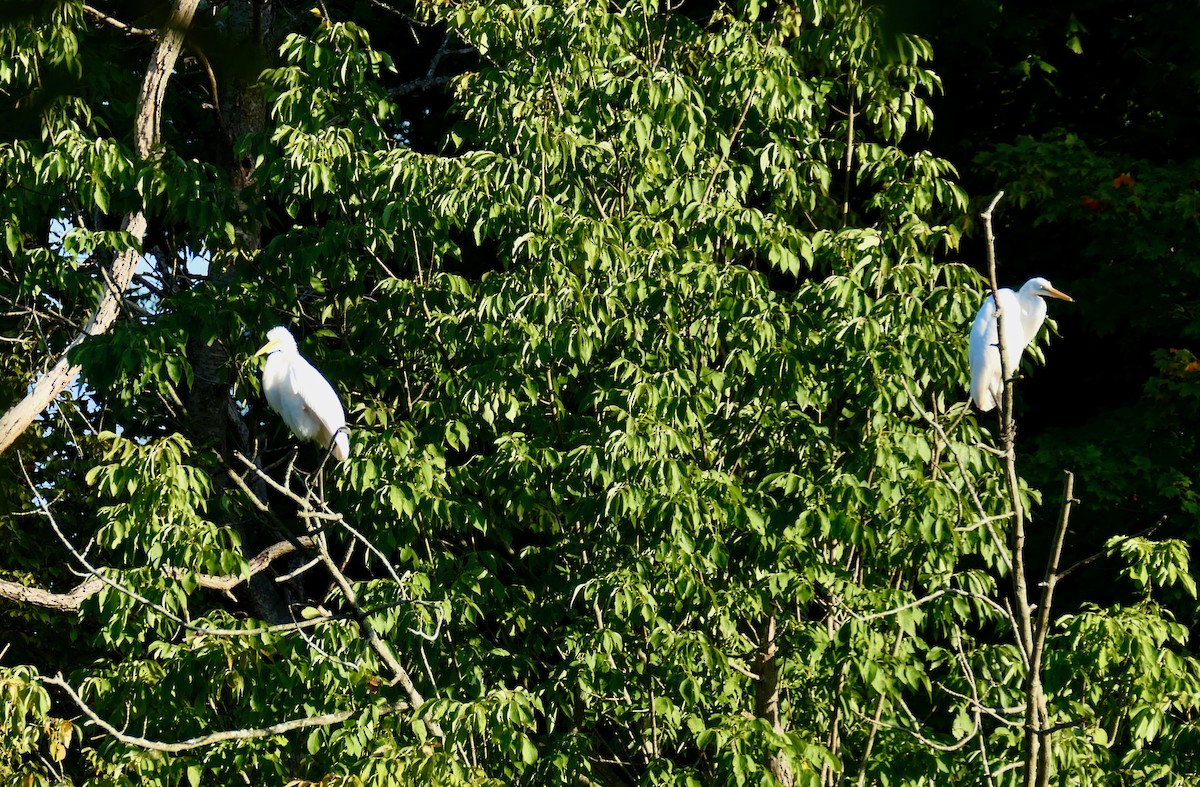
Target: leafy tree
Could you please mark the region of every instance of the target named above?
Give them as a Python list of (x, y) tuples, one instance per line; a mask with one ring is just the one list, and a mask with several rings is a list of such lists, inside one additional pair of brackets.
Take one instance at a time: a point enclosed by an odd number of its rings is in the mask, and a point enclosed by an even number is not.
[[(0, 147), (7, 336), (3, 358), (10, 400), (37, 401), (36, 369), (80, 364), (84, 382), (50, 396), (4, 443), (4, 656), (0, 770), (10, 782), (215, 783), (712, 783), (1179, 782), (1195, 778), (1196, 661), (1161, 599), (1194, 593), (1183, 542), (1115, 539), (1139, 598), (1050, 617), (1054, 587), (1073, 572), (1052, 559), (1044, 583), (1023, 538), (1037, 492), (1018, 481), (1009, 405), (995, 451), (965, 404), (965, 327), (987, 288), (970, 267), (939, 261), (956, 250), (969, 206), (952, 164), (924, 148), (938, 81), (925, 40), (893, 31), (881, 9), (846, 3), (673, 7), (653, 2), (330, 4), (316, 14), (282, 3), (151, 4), (139, 20), (69, 0), (15, 9), (0, 28), (0, 96), (16, 121)], [(288, 323), (349, 406), (352, 458), (339, 465), (293, 439), (263, 404), (252, 350), (275, 323)], [(1057, 539), (1069, 523), (1069, 487)]]

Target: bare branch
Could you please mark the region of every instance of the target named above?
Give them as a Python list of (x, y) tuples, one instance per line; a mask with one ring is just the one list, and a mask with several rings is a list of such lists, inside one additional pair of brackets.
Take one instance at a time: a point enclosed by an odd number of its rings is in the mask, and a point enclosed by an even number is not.
[[(1035, 638), (1030, 667), (1031, 679), (1041, 683), (1041, 670), (1055, 587), (1059, 579), (1058, 571), (1064, 539), (1067, 531), (1073, 501), (1074, 473), (1067, 472), (1065, 476), (1062, 509), (1048, 560), (1039, 609), (1034, 631)], [(1051, 730), (1046, 728), (1047, 712), (1044, 704), (1040, 709), (1039, 726), (1040, 746), (1037, 784), (1041, 787), (1048, 785), (1052, 763), (1048, 736)]]
[[(1007, 718), (1005, 714), (1012, 715), (1024, 715), (1027, 706), (1023, 704), (1006, 708), (997, 708), (984, 705), (977, 697), (964, 694), (949, 687), (938, 681), (937, 685), (940, 690), (951, 696), (969, 703), (970, 710), (987, 714), (989, 717), (1006, 726), (1023, 728), (1023, 721)], [(968, 684), (974, 685), (975, 681), (969, 672), (965, 669), (968, 665), (964, 663), (964, 674), (968, 676)], [(962, 658), (960, 647), (960, 659)]]
[(32, 587), (10, 580), (0, 580), (0, 598), (9, 601), (24, 605), (35, 606), (62, 612), (74, 612), (79, 610), (85, 600), (100, 590), (104, 584), (97, 576), (91, 576), (66, 593), (57, 593), (42, 588)]
[(110, 16), (91, 6), (85, 3), (82, 7), (86, 13), (103, 22), (122, 30), (128, 34), (142, 36), (152, 36), (156, 35), (157, 31), (151, 29), (135, 27)]
[(847, 135), (844, 168), (844, 173), (842, 215), (842, 227), (848, 226), (850, 194), (852, 184), (853, 170), (854, 138), (855, 124), (854, 90), (855, 70), (851, 69), (848, 75), (848, 90), (849, 106), (847, 116)]
[(928, 595), (897, 607), (866, 615), (853, 615), (854, 619), (860, 622), (891, 616), (903, 611), (921, 606), (935, 600), (944, 595), (952, 595), (967, 598), (983, 604), (993, 609), (1016, 629), (1016, 623), (1010, 612), (989, 597), (958, 588), (943, 588)]
[[(314, 530), (309, 540), (315, 547), (319, 559), (340, 590), (347, 606), (351, 609), (361, 632), (374, 652), (393, 675), (393, 683), (399, 683), (409, 697), (413, 707), (420, 707), (425, 701), (408, 672), (400, 663), (388, 642), (383, 639), (370, 621), (367, 613), (360, 605), (354, 588), (329, 552), (324, 532)], [(340, 525), (383, 561), (398, 589), (403, 588), (403, 583), (391, 562), (361, 533), (347, 523), (342, 515), (330, 511), (320, 497), (314, 498), (324, 511), (315, 508), (313, 494), (302, 496), (272, 478), (242, 453), (235, 451), (234, 456), (279, 493), (286, 496), (300, 507), (299, 516), (307, 521), (321, 519), (333, 521)], [(427, 720), (430, 731), (440, 739), (444, 736), (439, 724), (432, 720)]]
[[(1048, 748), (1043, 740), (1047, 717), (1047, 709), (1041, 674), (1040, 656), (1035, 640), (1035, 625), (1033, 619), (1033, 606), (1030, 601), (1025, 559), (1026, 521), (1020, 497), (1020, 489), (1016, 466), (1015, 439), (1016, 432), (1014, 398), (1013, 369), (1008, 369), (1004, 319), (1018, 319), (1018, 314), (1006, 315), (1001, 305), (996, 267), (995, 240), (992, 222), (992, 212), (1003, 195), (1002, 191), (996, 194), (981, 215), (985, 229), (988, 269), (996, 320), (997, 346), (1004, 386), (1000, 412), (1001, 434), (1006, 487), (1013, 512), (1011, 542), (1013, 561), (1013, 599), (1018, 627), (1018, 643), (1027, 671), (1023, 688), (1026, 698), (1023, 784), (1027, 787), (1041, 786), (1048, 782), (1051, 763)], [(1043, 608), (1038, 615), (1049, 617), (1049, 608)]]
[(93, 578), (138, 602), (153, 609), (174, 622), (185, 626), (189, 624), (166, 608), (108, 578), (92, 565), (61, 530), (46, 501), (37, 489), (25, 468), (23, 459), (19, 456), (18, 461), (28, 486), (35, 496), (35, 502), (59, 539), (75, 559)]
[[(143, 605), (148, 606), (182, 628), (202, 636), (242, 637), (273, 633), (291, 632), (337, 620), (332, 614), (294, 623), (277, 624), (246, 629), (222, 629), (197, 626), (138, 593), (105, 576), (78, 550), (62, 531), (44, 499), (37, 490), (24, 466), (23, 461), (19, 462), (27, 484), (34, 495), (39, 511), (49, 522), (56, 535), (71, 554), (90, 576), (84, 584), (93, 581), (98, 583), (94, 589), (90, 589), (88, 596), (100, 590), (102, 586), (107, 586)], [(256, 561), (262, 558), (258, 565), (259, 571), (271, 562), (263, 556), (273, 559), (288, 552), (279, 545), (275, 545), (256, 557)], [(356, 610), (361, 615), (365, 616), (366, 611)], [(52, 599), (53, 603), (63, 599)]]
[[(247, 581), (253, 576), (268, 568), (274, 560), (304, 548), (314, 548), (314, 540), (308, 537), (301, 537), (291, 541), (281, 541), (267, 547), (250, 560), (247, 572), (243, 575), (234, 575), (218, 576), (199, 574), (197, 578), (199, 585), (207, 589), (227, 591)], [(181, 574), (182, 570), (176, 569)]]
[[(101, 573), (93, 567), (85, 566), (91, 575), (69, 591), (58, 593), (41, 588), (31, 587), (16, 581), (0, 579), (0, 599), (63, 612), (78, 612), (84, 601), (112, 582), (106, 583)], [(268, 568), (273, 561), (302, 547), (313, 547), (312, 539), (303, 536), (294, 543), (285, 541), (269, 546), (250, 560), (247, 574), (221, 575), (196, 574), (196, 580), (201, 587), (219, 591), (229, 591), (247, 581), (253, 576)], [(176, 579), (187, 573), (184, 568), (170, 567), (166, 573)], [(56, 522), (53, 527), (58, 530)]]
[[(318, 510), (314, 508), (310, 498), (301, 496), (275, 481), (252, 461), (239, 452), (235, 451), (235, 456), (261, 479), (281, 494), (285, 495), (301, 508), (300, 514), (304, 519), (326, 520), (336, 523), (358, 540), (374, 555), (379, 559), (398, 586), (404, 586), (397, 570), (390, 560), (363, 534), (347, 522), (342, 514), (327, 510)], [(242, 479), (233, 473), (234, 478), (245, 491), (250, 494)], [(261, 506), (261, 502), (254, 498), (256, 503)], [(327, 450), (325, 459), (330, 455)]]
[[(955, 752), (960, 750), (970, 743), (979, 732), (978, 726), (965, 738), (954, 744), (940, 744), (927, 737), (918, 730), (904, 726), (880, 720), (874, 720), (855, 708), (851, 707), (850, 711), (864, 721), (877, 725), (881, 728), (903, 732), (913, 737), (926, 747), (943, 752)], [(896, 703), (917, 727), (920, 724), (906, 704), (897, 697)]]
[(1064, 484), (1063, 501), (1058, 525), (1055, 532), (1050, 554), (1048, 559), (1045, 578), (1042, 584), (1042, 593), (1035, 630), (1035, 644), (1032, 663), (1036, 667), (1040, 667), (1041, 660), (1047, 634), (1055, 587), (1060, 577), (1058, 569), (1073, 502), (1073, 494), (1074, 478), (1073, 473), (1067, 471)]
[(330, 726), (344, 722), (356, 716), (369, 714), (390, 715), (407, 710), (411, 707), (404, 702), (293, 719), (264, 727), (222, 731), (170, 743), (126, 734), (102, 718), (75, 690), (60, 673), (54, 677), (40, 677), (36, 679), (42, 683), (56, 686), (62, 689), (91, 722), (122, 743), (144, 749), (168, 753), (182, 752), (228, 741), (240, 741), (269, 737), (300, 729)]
[(992, 774), (997, 777), (998, 777), (1010, 771), (1023, 767), (1024, 763), (1023, 761), (1015, 761), (1005, 765), (998, 769)]

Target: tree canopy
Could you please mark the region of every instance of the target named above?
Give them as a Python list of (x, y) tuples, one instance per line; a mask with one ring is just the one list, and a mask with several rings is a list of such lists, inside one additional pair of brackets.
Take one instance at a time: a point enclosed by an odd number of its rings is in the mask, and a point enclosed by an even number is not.
[[(1034, 13), (980, 1), (955, 12), (922, 4), (376, 0), (148, 0), (135, 4), (54, 0), (0, 8), (0, 369), (0, 687), (0, 777), (10, 784), (915, 784), (1193, 784), (1200, 769), (1200, 667), (1191, 638), (1197, 610), (1189, 558), (1197, 528), (1196, 157), (1176, 138), (1198, 110), (1174, 103), (1200, 76), (1167, 1), (1132, 12), (1106, 0), (1052, 3)], [(967, 326), (991, 288), (989, 262), (1004, 285), (1045, 274), (1079, 303), (1050, 311), (1062, 329), (1010, 383), (999, 420), (967, 403)], [(273, 325), (286, 325), (347, 406), (352, 451), (345, 463), (294, 437), (263, 399), (256, 351)]]

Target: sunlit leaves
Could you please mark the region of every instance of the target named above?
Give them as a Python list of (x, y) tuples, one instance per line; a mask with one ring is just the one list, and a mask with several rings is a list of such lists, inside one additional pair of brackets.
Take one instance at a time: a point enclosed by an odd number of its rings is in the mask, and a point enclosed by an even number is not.
[[(1010, 567), (1000, 469), (964, 404), (965, 328), (983, 292), (973, 268), (939, 260), (958, 245), (967, 201), (951, 164), (921, 149), (937, 81), (926, 42), (882, 31), (877, 10), (846, 4), (720, 6), (708, 17), (655, 3), (515, 2), (419, 6), (458, 57), (448, 137), (433, 150), (408, 147), (413, 112), (432, 112), (432, 103), (393, 104), (388, 37), (333, 18), (293, 25), (264, 75), (268, 127), (239, 141), (237, 154), (254, 175), (235, 195), (220, 170), (167, 149), (153, 168), (135, 167), (117, 139), (64, 121), (57, 147), (27, 136), (5, 146), (6, 185), (52, 184), (32, 202), (7, 201), (6, 253), (36, 263), (22, 285), (31, 293), (85, 291), (123, 236), (102, 223), (74, 222), (43, 244), (45, 215), (119, 214), (140, 200), (169, 231), (167, 263), (203, 249), (217, 274), (153, 296), (117, 330), (78, 349), (103, 425), (71, 438), (49, 424), (61, 452), (82, 455), (79, 481), (38, 477), (109, 582), (85, 604), (81, 631), (98, 650), (71, 675), (102, 714), (165, 740), (353, 709), (344, 723), (163, 757), (107, 740), (75, 742), (40, 709), (13, 722), (11, 737), (45, 738), (50, 761), (86, 745), (86, 766), (110, 781), (298, 780), (337, 783), (559, 783), (580, 778), (688, 784), (770, 783), (785, 765), (805, 785), (839, 773), (868, 782), (969, 782), (1019, 759), (1023, 664), (1003, 598)], [(1143, 747), (1174, 731), (1193, 686), (1181, 628), (1152, 606), (1163, 589), (1193, 590), (1182, 543), (1120, 542), (1144, 605), (1064, 617), (1051, 637), (1049, 704), (1062, 729), (1060, 753), (1094, 769), (1121, 726)], [(355, 455), (311, 478), (315, 461), (261, 404), (250, 335), (287, 321), (348, 405)], [(237, 412), (221, 413), (278, 487), (261, 483), (215, 434), (195, 434), (188, 391), (232, 383)], [(255, 576), (286, 601), (282, 628), (246, 619), (248, 588), (219, 593), (213, 578), (248, 579), (255, 550), (273, 542), (296, 549)], [(372, 635), (395, 655), (424, 705), (394, 710), (408, 695)], [(343, 584), (297, 538), (323, 538), (347, 578)], [(296, 495), (320, 488), (332, 511), (313, 524)], [(222, 347), (220, 368), (191, 367), (194, 341)], [(1129, 658), (1171, 689), (1120, 674)]]

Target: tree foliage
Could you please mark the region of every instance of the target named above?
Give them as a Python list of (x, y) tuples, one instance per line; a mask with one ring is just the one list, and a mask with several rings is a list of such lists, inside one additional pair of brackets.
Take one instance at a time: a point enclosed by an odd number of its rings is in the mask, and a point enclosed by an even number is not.
[[(987, 423), (964, 410), (966, 327), (987, 286), (973, 268), (951, 261), (972, 213), (954, 166), (928, 145), (938, 79), (926, 40), (896, 30), (883, 9), (850, 2), (707, 4), (532, 2), (289, 5), (214, 1), (197, 16), (163, 108), (162, 145), (149, 160), (133, 153), (134, 99), (170, 4), (149, 4), (134, 33), (113, 23), (119, 9), (68, 1), (13, 10), (0, 25), (0, 101), (15, 120), (0, 143), (0, 199), (7, 400), (69, 346), (102, 293), (113, 257), (133, 247), (145, 255), (116, 326), (69, 351), (84, 377), (2, 456), (3, 567), (0, 774), (13, 783), (325, 783), (1014, 784), (1034, 777), (1088, 783), (1189, 783), (1195, 778), (1197, 665), (1176, 610), (1194, 608), (1186, 542), (1114, 537), (1106, 547), (1134, 591), (1057, 612), (1045, 627), (1043, 728), (1024, 730), (1032, 660), (1020, 632), (1043, 567), (1032, 561), (1029, 598), (1014, 579), (1013, 505), (1053, 520), (1037, 488), (1010, 484)], [(293, 439), (262, 399), (252, 350), (282, 322), (347, 403), (353, 456), (338, 466)], [(143, 209), (150, 223), (142, 240), (120, 229), (122, 216)], [(1049, 752), (1045, 765), (1027, 758), (1031, 735)]]

